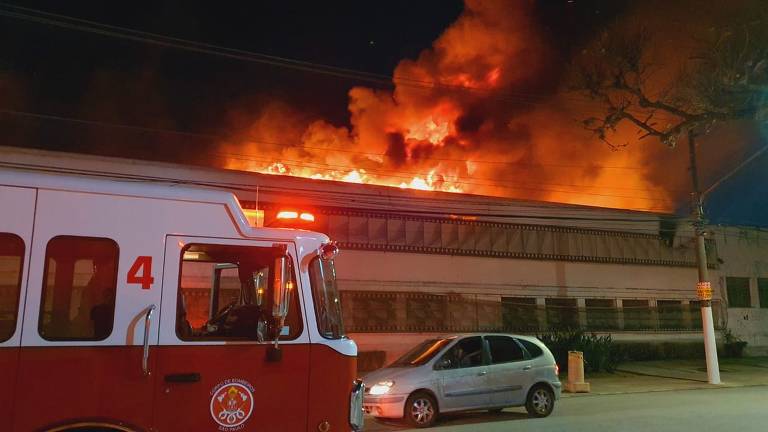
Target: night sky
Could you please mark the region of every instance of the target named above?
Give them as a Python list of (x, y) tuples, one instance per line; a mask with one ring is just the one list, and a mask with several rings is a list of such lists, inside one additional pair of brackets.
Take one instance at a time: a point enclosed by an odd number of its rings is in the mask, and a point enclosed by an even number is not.
[[(0, 109), (86, 120), (89, 124), (0, 113), (3, 144), (106, 155), (201, 164), (206, 164), (205, 149), (238, 124), (240, 119), (270, 100), (279, 100), (337, 124), (348, 122), (347, 91), (354, 85), (378, 86), (367, 82), (157, 46), (0, 16)], [(158, 34), (276, 56), (364, 71), (389, 76), (403, 58), (414, 58), (427, 47), (462, 13), (463, 3), (456, 0), (425, 1), (249, 2), (127, 2), (121, 5), (110, 2), (15, 1), (10, 4)], [(562, 70), (574, 51), (627, 9), (629, 1), (542, 0), (536, 3), (536, 19), (556, 57), (549, 80), (555, 88)], [(763, 187), (768, 156), (758, 159), (713, 194), (708, 209), (713, 220), (768, 226), (768, 198)], [(116, 128), (101, 123), (135, 126), (143, 129)], [(546, 84), (538, 91), (548, 92)], [(183, 132), (189, 135), (157, 130)]]

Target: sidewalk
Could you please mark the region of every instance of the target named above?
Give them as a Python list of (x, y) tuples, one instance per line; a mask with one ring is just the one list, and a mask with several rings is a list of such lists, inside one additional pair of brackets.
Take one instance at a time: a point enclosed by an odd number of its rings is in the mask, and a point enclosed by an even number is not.
[[(617, 394), (699, 389), (753, 386), (758, 385), (768, 385), (768, 357), (755, 357), (736, 359), (720, 359), (721, 385), (710, 385), (707, 381), (706, 366), (704, 360), (675, 360), (640, 362), (631, 362), (620, 365), (615, 373), (608, 373), (588, 374), (585, 380), (591, 384), (591, 393), (573, 394), (563, 392), (563, 397), (579, 397), (591, 395)], [(568, 377), (561, 377), (562, 382)]]

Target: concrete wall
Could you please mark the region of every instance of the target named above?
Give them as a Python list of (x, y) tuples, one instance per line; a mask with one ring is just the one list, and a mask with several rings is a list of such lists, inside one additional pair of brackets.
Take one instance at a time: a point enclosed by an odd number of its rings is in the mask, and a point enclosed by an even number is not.
[[(727, 277), (743, 277), (750, 278), (750, 294), (751, 306), (747, 308), (728, 307), (726, 326), (737, 336), (748, 342), (747, 353), (751, 355), (768, 355), (768, 308), (761, 308), (758, 287), (758, 278), (768, 278), (768, 233), (753, 229), (733, 227), (719, 227), (714, 232), (713, 236), (717, 243), (719, 255), (722, 261), (717, 277), (713, 278), (713, 288), (717, 289), (722, 297), (727, 300)], [(763, 299), (764, 306), (768, 299)]]

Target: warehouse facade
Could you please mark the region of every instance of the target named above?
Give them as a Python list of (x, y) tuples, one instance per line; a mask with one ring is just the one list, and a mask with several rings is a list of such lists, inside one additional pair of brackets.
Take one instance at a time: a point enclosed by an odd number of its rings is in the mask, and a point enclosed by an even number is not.
[[(245, 208), (263, 209), (267, 225), (281, 208), (308, 209), (317, 216), (312, 230), (324, 232), (341, 244), (342, 252), (337, 259), (337, 272), (347, 332), (357, 341), (362, 352), (382, 352), (387, 362), (428, 336), (450, 332), (499, 331), (535, 334), (565, 327), (610, 334), (617, 340), (701, 342), (701, 318), (695, 289), (697, 280), (694, 238), (689, 221), (669, 215), (464, 195), (406, 190), (150, 162), (18, 149), (2, 148), (0, 161), (7, 164), (46, 166), (65, 170), (191, 183), (232, 190)], [(763, 231), (748, 227), (707, 227), (708, 263), (714, 293), (713, 312), (717, 329), (727, 329), (748, 342), (748, 352), (756, 354), (768, 352), (768, 238)]]

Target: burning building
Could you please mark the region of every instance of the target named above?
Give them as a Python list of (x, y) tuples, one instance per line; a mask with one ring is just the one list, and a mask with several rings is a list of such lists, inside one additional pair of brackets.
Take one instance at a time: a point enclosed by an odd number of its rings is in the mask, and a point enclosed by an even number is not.
[[(173, 184), (193, 184), (233, 191), (245, 208), (264, 210), (264, 224), (279, 226), (279, 211), (311, 212), (315, 220), (304, 220), (306, 228), (327, 233), (344, 250), (337, 259), (338, 278), (347, 332), (358, 342), (366, 366), (372, 367), (399, 354), (417, 341), (438, 333), (485, 331), (498, 331), (536, 334), (559, 328), (578, 328), (613, 335), (615, 340), (693, 343), (701, 342), (701, 322), (696, 291), (695, 248), (689, 221), (667, 213), (653, 213), (444, 192), (424, 191), (149, 162), (8, 148), (0, 150), (0, 162), (5, 166)], [(763, 231), (739, 227), (707, 227), (716, 326), (729, 329), (749, 342), (751, 353), (768, 349), (766, 329), (768, 298), (768, 252)]]
[[(355, 79), (380, 83), (376, 88), (357, 86), (348, 91), (348, 121), (339, 123), (274, 100), (236, 120), (212, 151), (199, 152), (219, 169), (2, 148), (0, 158), (5, 165), (170, 183), (188, 183), (231, 190), (246, 209), (263, 210), (265, 224), (278, 224), (278, 212), (312, 213), (305, 226), (339, 240), (338, 274), (347, 329), (367, 357), (383, 363), (432, 333), (494, 331), (537, 333), (558, 328), (577, 328), (613, 334), (616, 339), (697, 343), (701, 338), (694, 245), (689, 221), (672, 212), (686, 193), (686, 153), (670, 152), (657, 143), (612, 152), (578, 122), (596, 111), (595, 104), (563, 90), (562, 67), (534, 20), (528, 1), (512, 9), (502, 2), (467, 0), (463, 14), (418, 58), (401, 60), (391, 77), (357, 73)], [(708, 264), (713, 274), (715, 322), (747, 340), (755, 353), (767, 349), (768, 258), (763, 231), (738, 227), (710, 227)], [(636, 141), (635, 130), (616, 130), (619, 141)]]

